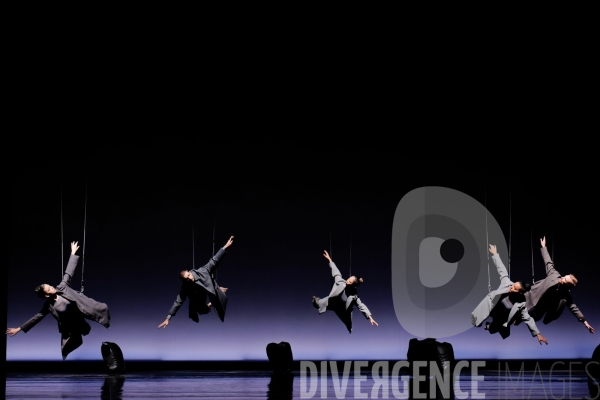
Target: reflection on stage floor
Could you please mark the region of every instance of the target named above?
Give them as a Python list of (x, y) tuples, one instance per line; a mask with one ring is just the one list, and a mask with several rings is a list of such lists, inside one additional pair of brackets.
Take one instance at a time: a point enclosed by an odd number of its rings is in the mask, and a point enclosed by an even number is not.
[[(117, 374), (94, 371), (70, 372), (61, 371), (57, 372), (29, 371), (6, 372), (5, 399), (163, 399), (248, 399), (261, 398), (265, 399), (340, 398), (350, 399), (365, 398), (399, 398), (408, 399), (427, 398), (450, 399), (600, 399), (598, 392), (598, 381), (590, 377), (584, 369), (572, 370), (500, 370), (488, 369), (480, 371), (475, 376), (463, 371), (445, 393), (431, 376), (416, 379), (402, 371), (394, 376), (391, 366), (387, 376), (364, 371), (357, 375), (351, 373), (344, 375), (342, 366), (335, 374), (328, 370), (325, 379), (320, 372), (315, 376), (306, 368), (302, 374), (300, 369), (286, 374), (274, 374), (267, 369), (257, 370), (142, 370)], [(431, 381), (436, 389), (429, 394)]]

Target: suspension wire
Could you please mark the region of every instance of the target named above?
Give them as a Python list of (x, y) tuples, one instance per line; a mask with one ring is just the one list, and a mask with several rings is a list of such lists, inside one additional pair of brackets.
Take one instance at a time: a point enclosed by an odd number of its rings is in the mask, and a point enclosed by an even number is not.
[(352, 276), (352, 241), (352, 235), (350, 235), (350, 243), (349, 260), (349, 276)]
[(490, 272), (489, 265), (489, 238), (488, 234), (487, 207), (487, 194), (485, 182), (484, 180), (484, 202), (485, 214), (486, 236), (486, 246), (487, 244), (486, 251), (487, 257), (488, 279), (488, 292), (491, 292)]
[[(530, 238), (531, 257), (532, 277), (532, 286), (535, 282), (534, 273), (534, 266), (533, 247), (533, 241), (532, 236), (533, 238), (532, 231), (532, 218), (530, 213)], [(529, 209), (531, 213), (532, 206), (531, 208), (531, 189), (529, 192)]]
[(510, 274), (511, 268), (510, 270), (511, 252), (511, 245), (512, 219), (512, 195), (510, 181), (509, 182), (509, 232), (508, 263), (508, 270), (509, 277), (510, 279)]
[(63, 233), (63, 212), (62, 185), (62, 181), (61, 179), (60, 186), (60, 206), (61, 228), (61, 242), (60, 240), (61, 246), (61, 280), (63, 276), (64, 278), (64, 247), (63, 242), (64, 244)]
[(551, 217), (552, 223), (552, 237), (551, 254), (551, 258), (553, 263), (556, 264), (555, 262), (554, 253), (555, 231), (555, 219), (556, 215), (555, 210), (554, 204), (555, 206), (555, 200), (554, 197), (551, 203), (552, 207), (551, 213), (552, 219)]
[(555, 233), (554, 224), (554, 219), (553, 217), (552, 230), (552, 243), (551, 252), (551, 256), (553, 263), (555, 263), (554, 252), (554, 241), (555, 243), (554, 236), (554, 231)]
[(194, 249), (195, 245), (194, 234), (194, 226), (192, 223), (192, 269), (195, 269), (195, 256)]
[(531, 256), (532, 274), (532, 284), (536, 283), (535, 282), (534, 275), (534, 271), (533, 252), (533, 247), (532, 234), (532, 230), (530, 225), (530, 238), (531, 252)]
[[(215, 214), (213, 216), (213, 240), (212, 244), (213, 248), (213, 258), (215, 254), (215, 238), (216, 220), (216, 211)], [(213, 279), (216, 279), (217, 274), (216, 269), (213, 269), (211, 274)]]
[(331, 258), (333, 257), (332, 252), (332, 228), (330, 223), (329, 242), (330, 240), (330, 249), (329, 253)]
[(84, 269), (85, 253), (86, 233), (87, 211), (87, 177), (86, 179), (85, 191), (84, 216), (84, 232), (83, 236), (82, 257), (82, 273), (81, 288), (80, 292), (83, 293), (84, 291)]
[[(195, 269), (195, 236), (193, 212), (191, 212), (192, 238), (192, 269)], [(190, 196), (191, 202), (192, 204), (194, 199), (193, 170), (193, 166), (192, 157), (190, 157), (190, 180), (192, 183), (189, 188), (190, 190)], [(193, 139), (192, 139), (189, 147), (190, 151), (190, 154), (193, 154)], [(193, 206), (192, 209), (193, 211)]]
[[(192, 269), (195, 269), (195, 237), (193, 212), (190, 212), (191, 216), (192, 238)], [(193, 166), (192, 157), (190, 157), (190, 181), (193, 183), (189, 185), (190, 195), (190, 201), (192, 204), (194, 199), (193, 170)], [(192, 138), (189, 148), (191, 154), (193, 154), (193, 140)], [(193, 207), (192, 208), (193, 211)]]

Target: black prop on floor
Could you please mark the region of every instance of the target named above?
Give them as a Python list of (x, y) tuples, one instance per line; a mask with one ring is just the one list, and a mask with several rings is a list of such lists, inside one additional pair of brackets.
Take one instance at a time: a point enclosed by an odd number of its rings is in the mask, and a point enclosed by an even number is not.
[(592, 362), (590, 364), (589, 371), (591, 376), (598, 380), (600, 380), (600, 343), (595, 349), (593, 352), (591, 359)]
[(123, 354), (120, 348), (116, 343), (110, 342), (103, 342), (101, 346), (101, 352), (104, 362), (106, 366), (110, 372), (121, 373), (125, 371), (125, 364)]
[(274, 373), (282, 373), (291, 372), (293, 368), (293, 356), (291, 346), (288, 342), (283, 341), (279, 343), (269, 343), (266, 347), (266, 352), (271, 366)]
[(590, 394), (590, 399), (596, 399), (600, 398), (600, 343), (595, 349), (593, 353), (590, 361), (587, 366), (588, 382), (588, 386)]
[(436, 363), (440, 371), (451, 367), (455, 360), (452, 344), (445, 342), (439, 342), (435, 339), (431, 338), (420, 340), (414, 338), (409, 341), (409, 345), (407, 353), (407, 361), (412, 364), (415, 361), (427, 361), (428, 363), (432, 361)]
[[(407, 356), (407, 360), (410, 365), (409, 370), (409, 374), (413, 375), (413, 363), (416, 361), (422, 361), (427, 362), (426, 367), (422, 368), (416, 371), (416, 375), (425, 375), (426, 379), (424, 380), (413, 381), (409, 386), (409, 399), (417, 398), (420, 396), (413, 396), (416, 389), (420, 395), (426, 395), (426, 398), (450, 399), (454, 399), (453, 367), (455, 363), (454, 353), (452, 345), (446, 342), (439, 342), (435, 339), (431, 338), (420, 340), (414, 338), (409, 341)], [(432, 385), (436, 388), (432, 390), (431, 380), (436, 380), (433, 377), (432, 364), (436, 365), (440, 374), (443, 378), (447, 373), (450, 381), (448, 386), (443, 389), (436, 385)]]

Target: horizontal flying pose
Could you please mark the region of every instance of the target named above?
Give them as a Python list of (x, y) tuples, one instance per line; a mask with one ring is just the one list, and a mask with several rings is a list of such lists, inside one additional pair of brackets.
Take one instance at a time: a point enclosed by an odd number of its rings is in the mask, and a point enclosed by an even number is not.
[(563, 276), (556, 270), (546, 247), (546, 238), (540, 238), (541, 252), (546, 269), (547, 277), (533, 284), (530, 291), (525, 296), (528, 310), (532, 317), (537, 321), (542, 319), (545, 325), (559, 318), (566, 306), (573, 315), (593, 334), (595, 330), (587, 321), (585, 317), (573, 301), (570, 290), (576, 286), (577, 280), (573, 274)]
[[(187, 270), (180, 271), (179, 277), (183, 282), (181, 286), (180, 291), (166, 318), (162, 323), (158, 325), (158, 328), (166, 328), (170, 320), (177, 312), (185, 300), (190, 297), (188, 314), (189, 318), (198, 323), (199, 321), (198, 314), (207, 314), (213, 308), (223, 323), (224, 320), (227, 302), (227, 298), (225, 294), (228, 289), (220, 287), (214, 278), (214, 274), (220, 261), (222, 260), (226, 253), (226, 249), (233, 243), (234, 236), (231, 236), (224, 246), (211, 258), (207, 264), (197, 269)], [(207, 295), (210, 301), (206, 303)]]
[(70, 284), (80, 256), (75, 254), (79, 247), (77, 242), (71, 242), (71, 254), (62, 280), (55, 288), (47, 284), (41, 284), (35, 288), (35, 292), (38, 297), (46, 300), (40, 311), (34, 316), (18, 328), (8, 328), (5, 333), (13, 336), (22, 331), (26, 333), (38, 323), (49, 313), (58, 321), (58, 329), (61, 334), (61, 352), (64, 361), (68, 354), (79, 347), (82, 343), (82, 337), (88, 334), (91, 328), (86, 320), (93, 320), (108, 329), (110, 325), (110, 313), (108, 307), (105, 303), (98, 302), (71, 288)]
[(525, 294), (529, 289), (529, 285), (519, 281), (514, 283), (509, 279), (507, 270), (500, 258), (495, 245), (489, 244), (489, 250), (492, 255), (492, 259), (498, 271), (500, 278), (500, 283), (497, 289), (488, 293), (471, 314), (471, 321), (473, 326), (480, 327), (487, 318), (491, 316), (494, 321), (486, 324), (486, 329), (491, 334), (499, 332), (504, 340), (510, 335), (510, 325), (517, 325), (521, 322), (525, 322), (532, 336), (537, 338), (540, 345), (544, 342), (548, 344), (547, 339), (542, 336), (537, 327), (533, 318), (528, 313), (525, 301)]
[(355, 304), (361, 313), (370, 321), (371, 325), (379, 326), (373, 318), (371, 313), (367, 307), (360, 299), (358, 295), (357, 288), (363, 281), (362, 277), (352, 276), (347, 279), (343, 279), (339, 270), (329, 255), (327, 251), (324, 251), (324, 257), (328, 260), (332, 275), (333, 285), (329, 295), (324, 298), (313, 296), (312, 299), (313, 306), (318, 309), (320, 315), (330, 309), (336, 313), (336, 314), (345, 325), (349, 333), (352, 333), (352, 311)]

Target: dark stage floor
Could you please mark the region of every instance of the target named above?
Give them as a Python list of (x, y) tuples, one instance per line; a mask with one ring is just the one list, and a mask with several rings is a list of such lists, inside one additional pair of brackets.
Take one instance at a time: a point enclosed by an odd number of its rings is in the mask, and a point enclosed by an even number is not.
[(445, 393), (437, 385), (436, 380), (424, 373), (412, 376), (408, 368), (394, 369), (397, 361), (387, 361), (388, 372), (384, 373), (370, 362), (360, 368), (353, 362), (344, 374), (345, 362), (337, 361), (337, 372), (328, 364), (326, 376), (322, 375), (321, 361), (312, 361), (315, 370), (295, 361), (293, 372), (285, 374), (273, 374), (269, 362), (128, 362), (123, 373), (111, 373), (102, 362), (6, 362), (5, 399), (166, 399), (245, 399), (264, 398), (268, 399), (335, 398), (355, 399), (360, 398), (434, 398), (428, 393), (432, 381), (437, 392), (435, 398), (474, 399), (600, 399), (597, 380), (589, 376), (589, 360), (498, 361), (493, 360), (473, 371), (469, 366), (462, 369), (458, 377)]

